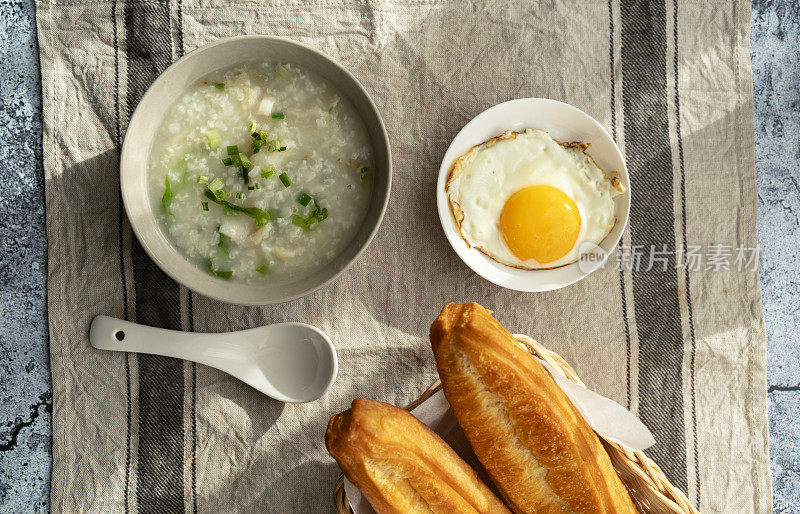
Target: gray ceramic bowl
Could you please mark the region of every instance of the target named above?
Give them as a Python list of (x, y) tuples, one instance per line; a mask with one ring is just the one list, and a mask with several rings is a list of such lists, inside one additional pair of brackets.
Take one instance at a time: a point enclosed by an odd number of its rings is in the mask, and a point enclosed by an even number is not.
[[(388, 201), (391, 183), (390, 145), (384, 125), (376, 106), (357, 79), (339, 64), (313, 48), (287, 39), (264, 36), (241, 36), (216, 41), (189, 53), (168, 68), (148, 89), (132, 116), (125, 137), (120, 160), (120, 179), (122, 195), (128, 218), (139, 241), (156, 264), (176, 281), (201, 294), (227, 302), (252, 305), (261, 305), (287, 301), (307, 294), (331, 282), (354, 262), (368, 245), (381, 223)], [(249, 283), (233, 282), (212, 276), (185, 258), (166, 236), (153, 212), (147, 185), (148, 162), (155, 134), (169, 105), (173, 104), (189, 85), (211, 72), (239, 64), (261, 60), (274, 60), (296, 64), (325, 78), (354, 105), (365, 124), (371, 139), (374, 159), (374, 187), (371, 202), (358, 233), (342, 252), (328, 264), (309, 276), (290, 283), (253, 282)]]

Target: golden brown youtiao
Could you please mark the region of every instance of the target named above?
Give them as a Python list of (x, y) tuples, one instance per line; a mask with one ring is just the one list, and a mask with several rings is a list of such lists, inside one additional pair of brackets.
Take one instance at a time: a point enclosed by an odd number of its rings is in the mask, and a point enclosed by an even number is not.
[(354, 399), (350, 409), (332, 417), (326, 432), (326, 448), (339, 464), (347, 477), (362, 493), (379, 514), (401, 514), (422, 512), (447, 514), (458, 513), (509, 513), (509, 511), (477, 476), (476, 472), (467, 464), (437, 435), (407, 411), (385, 403), (366, 399)]
[(613, 468), (609, 457), (596, 435), (548, 373), (485, 308), (476, 303), (460, 304), (451, 303), (444, 308), (431, 327), (430, 338), (445, 395), (476, 454), (512, 509), (518, 513), (574, 512), (579, 513), (636, 513), (628, 493)]

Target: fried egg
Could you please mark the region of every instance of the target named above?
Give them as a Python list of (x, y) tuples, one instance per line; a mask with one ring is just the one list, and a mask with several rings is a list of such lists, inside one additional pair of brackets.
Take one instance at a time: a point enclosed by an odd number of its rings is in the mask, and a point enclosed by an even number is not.
[(550, 269), (576, 262), (585, 243), (599, 245), (616, 224), (615, 200), (624, 190), (616, 175), (608, 176), (585, 151), (588, 145), (584, 143), (558, 143), (544, 131), (528, 129), (523, 132), (508, 131), (496, 138), (475, 147), (457, 159), (451, 170), (446, 186), (448, 198), (462, 237), (468, 244), (500, 263), (522, 269)]

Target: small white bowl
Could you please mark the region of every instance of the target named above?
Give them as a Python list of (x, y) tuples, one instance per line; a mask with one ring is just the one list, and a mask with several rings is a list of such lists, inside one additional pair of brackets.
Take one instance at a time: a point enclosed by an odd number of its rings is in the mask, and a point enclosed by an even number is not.
[[(250, 305), (262, 305), (283, 302), (305, 295), (331, 282), (351, 265), (361, 254), (375, 235), (385, 213), (391, 185), (391, 163), (389, 139), (378, 110), (366, 91), (356, 78), (338, 63), (315, 49), (289, 39), (254, 35), (221, 39), (193, 51), (170, 66), (157, 78), (143, 96), (132, 116), (126, 133), (120, 159), (120, 180), (123, 202), (133, 230), (146, 252), (161, 269), (175, 280), (198, 293), (227, 302)], [(372, 198), (361, 227), (345, 249), (329, 263), (310, 275), (292, 282), (253, 281), (246, 283), (214, 277), (186, 258), (172, 243), (165, 234), (153, 211), (147, 184), (148, 164), (155, 133), (167, 110), (190, 85), (213, 71), (245, 63), (264, 60), (282, 61), (296, 64), (323, 77), (351, 102), (363, 120), (371, 139), (375, 171)]]
[[(618, 244), (628, 220), (630, 204), (630, 189), (629, 178), (622, 153), (606, 130), (593, 118), (576, 107), (555, 100), (536, 98), (523, 98), (502, 103), (485, 110), (465, 125), (448, 148), (441, 165), (437, 185), (437, 204), (439, 215), (445, 235), (460, 258), (476, 273), (493, 283), (509, 289), (528, 292), (542, 292), (558, 289), (577, 282), (602, 265)], [(529, 128), (545, 130), (556, 140), (564, 142), (580, 141), (590, 144), (587, 152), (605, 172), (617, 172), (626, 192), (615, 199), (617, 222), (612, 230), (599, 246), (592, 245), (583, 260), (554, 269), (540, 270), (521, 270), (498, 263), (476, 249), (469, 247), (461, 236), (444, 188), (454, 161), (473, 147), (501, 134), (507, 130), (522, 131)]]

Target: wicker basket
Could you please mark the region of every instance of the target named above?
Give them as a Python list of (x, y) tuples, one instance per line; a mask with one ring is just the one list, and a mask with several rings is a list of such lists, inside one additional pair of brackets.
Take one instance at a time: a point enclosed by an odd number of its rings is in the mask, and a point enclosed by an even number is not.
[[(684, 494), (670, 483), (657, 464), (640, 451), (631, 451), (600, 438), (617, 472), (640, 510), (645, 513), (698, 513), (699, 511), (693, 507)], [(519, 343), (534, 356), (563, 371), (566, 377), (581, 385), (584, 385), (571, 366), (557, 354), (545, 348), (526, 335), (514, 334)], [(341, 474), (334, 489), (334, 504), (338, 514), (352, 514), (344, 488), (344, 478)], [(441, 389), (441, 381), (436, 381), (418, 398), (405, 407), (409, 411), (415, 408)]]

